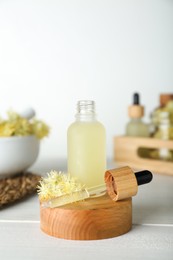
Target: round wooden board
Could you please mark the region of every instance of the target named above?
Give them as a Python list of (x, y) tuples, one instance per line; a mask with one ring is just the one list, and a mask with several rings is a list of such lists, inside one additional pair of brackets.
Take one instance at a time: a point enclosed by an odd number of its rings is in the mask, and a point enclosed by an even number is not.
[(52, 236), (65, 239), (78, 240), (90, 240), (103, 239), (115, 237), (123, 234), (127, 232), (131, 229), (132, 225), (132, 198), (115, 202), (111, 200), (107, 194), (100, 197), (89, 199), (71, 204), (66, 205), (58, 208), (46, 208), (40, 207), (40, 226), (42, 231)]

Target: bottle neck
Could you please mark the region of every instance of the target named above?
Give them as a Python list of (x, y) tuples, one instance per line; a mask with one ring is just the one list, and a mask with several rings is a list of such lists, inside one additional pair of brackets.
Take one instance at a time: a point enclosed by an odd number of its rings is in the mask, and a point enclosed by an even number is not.
[(96, 119), (95, 107), (95, 103), (94, 101), (86, 100), (81, 100), (83, 101), (78, 101), (77, 106), (77, 112), (75, 116), (77, 121), (95, 121)]

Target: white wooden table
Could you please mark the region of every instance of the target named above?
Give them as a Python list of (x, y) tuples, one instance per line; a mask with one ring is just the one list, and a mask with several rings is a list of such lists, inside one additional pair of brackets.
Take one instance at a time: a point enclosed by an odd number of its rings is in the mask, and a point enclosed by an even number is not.
[[(39, 206), (37, 194), (23, 201), (0, 211), (0, 260), (23, 260), (46, 259), (52, 260), (54, 259), (67, 260), (65, 259), (73, 260), (80, 259), (101, 260), (110, 259), (114, 260), (133, 259), (157, 259), (173, 260), (173, 176), (166, 176), (154, 174), (153, 182), (146, 185), (140, 186), (137, 196), (133, 198), (133, 226), (130, 232), (122, 236), (110, 239), (91, 241), (72, 241), (51, 237), (45, 234), (40, 230), (39, 223)], [(45, 160), (39, 160), (32, 168), (32, 170), (43, 174), (52, 169), (61, 170), (66, 170), (66, 164), (65, 160), (59, 160), (47, 159)], [(115, 168), (115, 164), (111, 163), (109, 168)]]

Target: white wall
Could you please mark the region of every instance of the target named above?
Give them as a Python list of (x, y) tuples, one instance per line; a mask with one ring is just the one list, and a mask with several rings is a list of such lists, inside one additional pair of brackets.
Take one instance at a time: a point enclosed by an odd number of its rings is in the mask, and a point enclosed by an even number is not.
[(123, 134), (125, 125), (128, 119), (127, 114), (127, 107), (131, 102), (131, 96), (134, 91), (140, 91), (142, 102), (146, 107), (146, 121), (151, 110), (158, 105), (159, 94), (165, 92), (173, 92), (173, 1), (168, 0), (48, 0), (0, 0), (0, 113), (2, 114), (11, 107), (16, 110), (31, 105), (36, 109), (39, 118), (43, 118), (51, 126), (52, 130), (49, 138), (43, 141), (40, 156), (66, 157), (66, 131), (68, 126), (74, 119), (76, 102), (81, 99), (92, 99), (96, 101), (99, 119), (105, 124), (107, 132), (107, 151), (108, 157), (112, 157), (112, 139), (114, 135)]

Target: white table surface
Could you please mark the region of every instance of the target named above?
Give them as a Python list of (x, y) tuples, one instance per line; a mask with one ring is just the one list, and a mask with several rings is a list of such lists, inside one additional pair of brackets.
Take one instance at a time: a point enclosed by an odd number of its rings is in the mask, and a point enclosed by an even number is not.
[[(138, 193), (133, 199), (133, 225), (131, 231), (121, 236), (109, 239), (90, 241), (72, 241), (51, 237), (45, 234), (40, 230), (39, 223), (39, 205), (37, 195), (32, 196), (18, 203), (0, 210), (0, 260), (20, 260), (49, 259), (71, 260), (82, 259), (99, 260), (112, 259), (116, 260), (131, 259), (157, 259), (173, 260), (173, 176), (170, 176), (154, 174), (153, 181), (149, 184), (140, 186)], [(52, 169), (66, 171), (66, 160), (46, 159), (44, 160), (39, 160), (31, 169), (36, 172), (44, 174)], [(109, 163), (109, 168), (114, 168), (117, 166), (113, 163)]]

